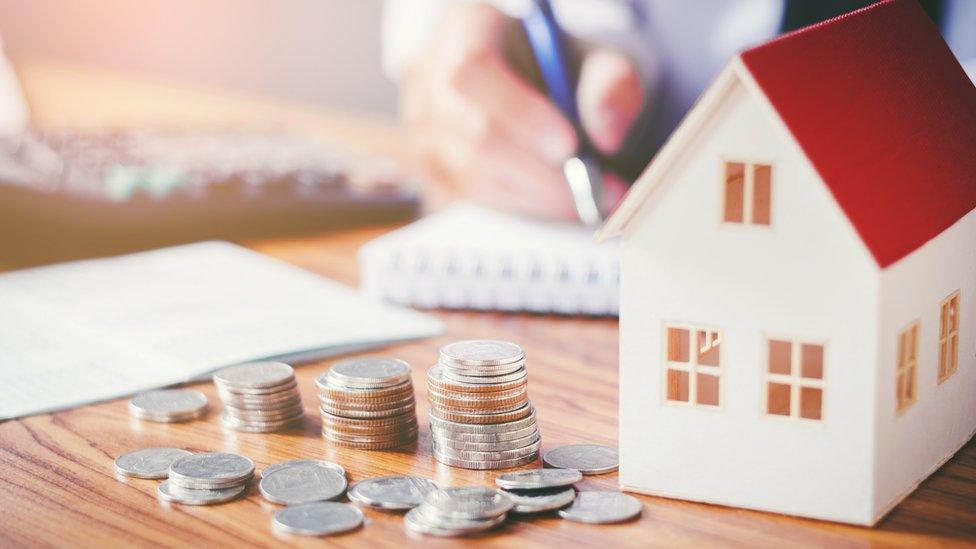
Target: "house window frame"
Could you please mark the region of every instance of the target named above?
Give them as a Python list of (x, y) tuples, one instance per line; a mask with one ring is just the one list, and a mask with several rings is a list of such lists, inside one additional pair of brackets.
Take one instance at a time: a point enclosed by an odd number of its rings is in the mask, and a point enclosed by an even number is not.
[[(939, 315), (939, 331), (937, 384), (940, 385), (955, 375), (958, 370), (960, 309), (960, 290), (956, 290), (940, 302)], [(947, 318), (949, 314), (954, 314), (954, 328), (950, 330), (946, 329)], [(949, 363), (946, 364), (947, 353), (944, 348), (954, 342), (954, 346), (949, 357)]]
[[(716, 411), (722, 410), (724, 406), (724, 364), (722, 351), (725, 341), (723, 330), (713, 326), (665, 322), (663, 327), (662, 364), (662, 375), (663, 379), (661, 400), (666, 405)], [(699, 358), (694, 347), (699, 331), (708, 334), (717, 334), (720, 347), (718, 366), (703, 365), (698, 363)], [(670, 360), (669, 351), (670, 340), (668, 332), (672, 329), (687, 330), (689, 334), (688, 362), (677, 362)], [(697, 377), (699, 373), (718, 377), (718, 405), (697, 403)], [(688, 401), (670, 399), (668, 394), (669, 386), (669, 370), (682, 371), (688, 373)]]
[[(822, 428), (825, 424), (828, 346), (826, 341), (779, 334), (764, 334), (761, 341), (762, 368), (761, 395), (762, 393), (760, 415), (771, 420), (798, 423), (812, 427), (818, 426)], [(771, 341), (790, 342), (790, 374), (775, 374), (770, 372), (769, 350)], [(790, 389), (790, 415), (771, 414), (768, 410), (769, 386), (771, 382), (788, 385)], [(822, 352), (821, 375), (820, 379), (802, 377), (802, 348), (803, 344), (821, 346)], [(800, 418), (800, 392), (803, 387), (821, 389), (820, 419)]]
[[(720, 199), (718, 206), (718, 218), (720, 226), (727, 228), (739, 227), (751, 229), (770, 230), (774, 224), (773, 198), (774, 192), (773, 174), (775, 166), (773, 160), (722, 157), (719, 162)], [(742, 217), (742, 222), (725, 220), (726, 203), (728, 198), (727, 167), (731, 163), (744, 165)], [(758, 164), (770, 167), (769, 212), (769, 222), (765, 224), (758, 224), (753, 221), (753, 217), (755, 182), (755, 168)]]
[[(896, 403), (896, 414), (901, 415), (918, 401), (918, 354), (920, 333), (920, 320), (916, 319), (899, 332), (897, 339), (896, 372), (895, 381)], [(911, 385), (914, 389), (911, 399), (907, 398), (907, 375), (911, 375)], [(907, 353), (905, 336), (912, 332), (911, 353)], [(899, 384), (899, 378), (904, 381)]]

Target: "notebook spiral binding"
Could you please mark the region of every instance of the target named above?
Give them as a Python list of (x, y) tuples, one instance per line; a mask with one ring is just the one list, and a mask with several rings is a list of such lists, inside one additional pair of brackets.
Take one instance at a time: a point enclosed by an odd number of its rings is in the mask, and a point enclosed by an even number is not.
[(406, 248), (394, 251), (367, 248), (361, 251), (362, 276), (361, 291), (368, 296), (418, 308), (471, 309), (604, 316), (618, 314), (619, 264), (605, 255), (598, 254), (573, 257), (512, 252), (505, 254), (423, 248)]

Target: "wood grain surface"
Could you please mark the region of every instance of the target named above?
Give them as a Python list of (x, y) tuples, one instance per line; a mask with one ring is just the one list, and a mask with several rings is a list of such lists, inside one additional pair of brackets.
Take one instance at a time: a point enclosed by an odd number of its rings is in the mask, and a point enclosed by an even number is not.
[[(617, 325), (616, 320), (438, 311), (449, 328), (444, 337), (396, 345), (367, 354), (403, 358), (413, 365), (421, 429), (417, 447), (393, 453), (343, 449), (321, 439), (313, 379), (334, 361), (317, 362), (296, 368), (307, 417), (303, 428), (277, 434), (251, 434), (223, 431), (219, 423), (220, 404), (211, 382), (193, 385), (209, 396), (213, 410), (205, 418), (185, 424), (158, 424), (130, 418), (125, 399), (0, 423), (0, 547), (64, 547), (340, 545), (376, 547), (482, 545), (523, 547), (580, 546), (856, 546), (973, 545), (976, 538), (976, 445), (972, 441), (874, 529), (642, 496), (644, 511), (640, 519), (621, 525), (593, 526), (564, 521), (552, 515), (510, 521), (487, 535), (461, 540), (408, 537), (400, 515), (367, 509), (365, 526), (355, 532), (325, 539), (274, 536), (269, 523), (277, 507), (263, 500), (251, 485), (247, 497), (224, 505), (201, 507), (161, 504), (155, 497), (156, 480), (117, 480), (112, 465), (114, 458), (125, 451), (152, 446), (175, 446), (197, 451), (231, 451), (251, 457), (259, 467), (285, 459), (310, 456), (342, 463), (352, 481), (387, 474), (416, 474), (446, 485), (492, 485), (496, 473), (467, 471), (441, 465), (431, 457), (424, 372), (444, 343), (461, 338), (498, 338), (518, 342), (527, 352), (530, 396), (537, 409), (544, 451), (564, 443), (617, 443)], [(251, 100), (224, 100), (220, 94), (176, 93), (165, 86), (125, 81), (39, 66), (23, 68), (35, 112), (44, 123), (102, 121), (141, 123), (189, 113), (189, 118), (312, 124), (368, 148), (381, 149), (395, 131), (293, 107), (270, 106)], [(249, 243), (255, 249), (348, 284), (357, 283), (356, 249), (385, 229), (368, 229), (308, 238)], [(617, 489), (616, 473), (585, 477), (581, 489)], [(722, 467), (722, 456), (715, 456), (715, 467)]]

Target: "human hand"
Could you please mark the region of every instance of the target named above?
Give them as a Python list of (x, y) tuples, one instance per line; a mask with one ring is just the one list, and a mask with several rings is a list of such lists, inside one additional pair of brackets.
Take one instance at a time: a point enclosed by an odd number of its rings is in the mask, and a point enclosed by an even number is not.
[[(577, 140), (572, 125), (544, 94), (527, 82), (507, 64), (504, 53), (505, 40), (517, 22), (485, 4), (461, 3), (451, 8), (423, 50), (405, 72), (401, 88), (401, 111), (425, 166), (434, 177), (448, 183), (461, 194), (488, 205), (544, 217), (573, 218), (576, 212), (562, 174), (562, 163), (576, 152)], [(626, 57), (606, 49), (590, 52), (583, 60), (578, 89), (578, 103), (582, 124), (594, 146), (607, 155), (619, 150), (629, 127), (641, 110), (643, 93), (637, 71)], [(605, 179), (606, 204), (615, 205), (626, 189), (624, 182), (608, 173)]]

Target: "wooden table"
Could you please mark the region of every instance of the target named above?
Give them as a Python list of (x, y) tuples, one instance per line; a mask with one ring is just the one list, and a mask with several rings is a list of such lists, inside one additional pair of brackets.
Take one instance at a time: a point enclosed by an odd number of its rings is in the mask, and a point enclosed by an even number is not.
[[(210, 382), (192, 386), (208, 394), (214, 409), (206, 418), (185, 424), (159, 424), (135, 420), (128, 415), (125, 400), (0, 423), (0, 546), (220, 546), (315, 545), (323, 541), (296, 537), (276, 538), (269, 525), (276, 506), (265, 502), (251, 487), (246, 498), (220, 506), (200, 507), (161, 504), (155, 497), (155, 480), (116, 480), (111, 463), (122, 452), (150, 446), (179, 446), (195, 451), (231, 451), (251, 457), (260, 467), (288, 458), (313, 457), (336, 461), (346, 468), (352, 481), (386, 474), (413, 474), (430, 478), (443, 485), (492, 485), (495, 473), (460, 470), (439, 464), (431, 457), (429, 429), (422, 424), (417, 448), (395, 452), (371, 452), (339, 448), (321, 439), (313, 378), (331, 364), (330, 360), (296, 368), (308, 419), (302, 429), (276, 434), (251, 434), (222, 431), (218, 421), (220, 403)], [(758, 545), (762, 546), (971, 545), (976, 535), (976, 443), (971, 442), (875, 528), (871, 529), (643, 496), (644, 514), (636, 521), (614, 526), (588, 526), (548, 516), (510, 521), (501, 529), (466, 542), (515, 546), (692, 546)], [(444, 337), (388, 347), (368, 355), (401, 357), (413, 365), (419, 416), (424, 418), (427, 410), (424, 369), (436, 360), (439, 345), (461, 338), (496, 338), (516, 341), (525, 348), (528, 359), (530, 397), (537, 408), (544, 450), (563, 444), (583, 442), (615, 444), (617, 435), (617, 325), (616, 320), (454, 312), (437, 312), (449, 328)], [(353, 286), (358, 278), (355, 252), (360, 245), (388, 229), (374, 228), (310, 237), (248, 243), (252, 248)], [(409, 537), (404, 530), (401, 515), (366, 510), (366, 523), (361, 530), (327, 540), (342, 546), (396, 547), (417, 545), (446, 546), (459, 541)], [(586, 476), (581, 489), (616, 489), (617, 475)], [(386, 131), (363, 125), (357, 130), (364, 143)], [(63, 75), (52, 78), (60, 87), (78, 85), (74, 75)]]

